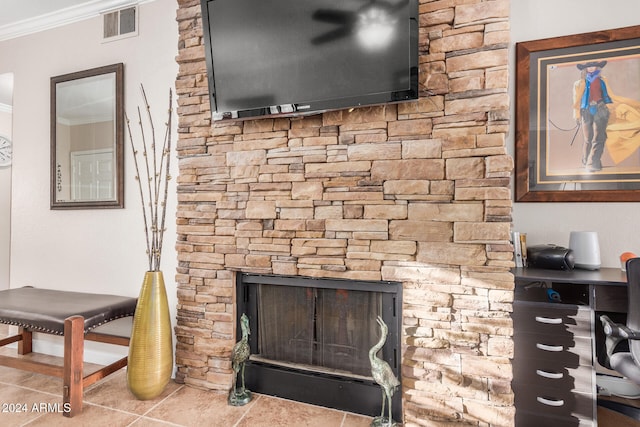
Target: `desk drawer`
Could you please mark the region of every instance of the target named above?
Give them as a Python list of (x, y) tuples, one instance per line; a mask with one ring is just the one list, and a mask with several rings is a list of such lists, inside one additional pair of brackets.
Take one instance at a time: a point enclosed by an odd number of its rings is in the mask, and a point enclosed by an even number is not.
[(594, 393), (594, 369), (590, 366), (564, 366), (558, 362), (557, 358), (547, 359), (548, 360), (523, 358), (514, 361), (513, 365), (514, 371), (514, 384), (521, 384), (526, 387), (532, 384), (537, 384), (544, 387), (550, 387), (569, 392)]
[(576, 418), (572, 416), (551, 416), (544, 414), (526, 411), (516, 408), (516, 413), (515, 422), (516, 427), (593, 427), (597, 425), (594, 420), (585, 418)]
[(611, 312), (626, 313), (628, 309), (628, 290), (626, 285), (622, 286), (615, 286), (612, 285), (608, 286), (595, 286), (594, 291), (595, 292), (594, 307), (595, 311), (606, 311)]
[[(547, 417), (576, 417), (589, 420), (594, 419), (594, 408), (593, 395), (589, 393), (576, 393), (561, 391), (551, 388), (547, 388), (531, 384), (525, 387), (514, 388), (515, 396), (515, 406), (519, 412), (520, 410)], [(561, 425), (559, 424), (550, 424), (553, 425)], [(519, 423), (516, 424), (520, 427)]]
[(514, 334), (514, 358), (518, 360), (521, 358), (551, 360), (556, 361), (560, 366), (569, 367), (576, 367), (582, 365), (592, 366), (592, 342), (591, 338), (579, 337), (573, 337), (569, 335), (551, 335), (532, 333), (522, 333), (516, 330)]
[(514, 329), (520, 332), (531, 332), (552, 335), (560, 335), (567, 334), (582, 337), (591, 337), (591, 311), (589, 308), (572, 305), (539, 304), (523, 303), (515, 302), (512, 317), (514, 324)]

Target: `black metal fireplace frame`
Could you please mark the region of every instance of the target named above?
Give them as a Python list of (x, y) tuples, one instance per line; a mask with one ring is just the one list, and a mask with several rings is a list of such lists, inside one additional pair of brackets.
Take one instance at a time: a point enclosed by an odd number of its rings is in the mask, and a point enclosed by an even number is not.
[[(370, 416), (380, 415), (382, 399), (381, 387), (373, 381), (320, 372), (315, 372), (272, 364), (264, 361), (250, 360), (245, 367), (245, 382), (248, 389), (255, 392)], [(397, 378), (401, 381), (400, 367), (401, 363), (400, 344), (402, 293), (402, 284), (398, 282), (316, 278), (301, 276), (284, 276), (236, 273), (237, 330), (240, 330), (240, 317), (244, 312), (248, 316), (251, 331), (258, 331), (257, 306), (257, 284), (292, 286), (301, 286), (314, 288), (355, 290), (382, 293), (382, 316), (389, 329), (387, 340), (381, 352), (381, 357), (389, 364)], [(401, 420), (401, 386), (394, 395), (392, 408), (394, 420)], [(255, 332), (248, 336), (252, 354), (258, 350), (258, 337)]]

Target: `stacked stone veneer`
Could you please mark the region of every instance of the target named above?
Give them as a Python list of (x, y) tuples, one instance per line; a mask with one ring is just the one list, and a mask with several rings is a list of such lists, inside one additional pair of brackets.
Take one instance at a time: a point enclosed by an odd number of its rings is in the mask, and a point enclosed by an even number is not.
[(196, 387), (225, 391), (231, 386), (230, 352), (235, 342), (234, 279), (236, 271), (303, 276), (402, 281), (404, 289), (402, 369), (403, 410), (405, 426), (483, 425), (513, 425), (514, 411), (511, 386), (513, 344), (510, 314), (513, 297), (512, 255), (509, 240), (511, 216), (510, 176), (513, 161), (506, 151), (505, 136), (509, 128), (508, 70), (508, 0), (420, 0), (420, 99), (414, 102), (341, 111), (295, 119), (265, 119), (211, 124), (199, 0), (178, 0), (179, 45), (177, 82), (179, 127), (178, 240), (177, 380)]

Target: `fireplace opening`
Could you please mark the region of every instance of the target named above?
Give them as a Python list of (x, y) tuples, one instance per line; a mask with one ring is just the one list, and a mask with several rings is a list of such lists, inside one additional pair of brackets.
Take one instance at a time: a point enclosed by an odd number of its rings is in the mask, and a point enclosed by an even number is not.
[[(400, 380), (400, 316), (402, 289), (402, 283), (335, 279), (321, 279), (296, 276), (276, 276), (239, 273), (237, 277), (237, 319), (245, 312), (249, 318), (251, 334), (249, 340), (251, 355), (245, 369), (246, 387), (252, 391), (371, 416), (380, 415), (382, 394), (380, 387), (373, 380), (368, 352), (382, 337), (376, 319), (379, 315), (388, 326), (389, 332), (384, 346), (377, 356), (385, 360)], [(401, 390), (397, 389), (393, 399), (393, 411), (395, 420), (401, 417)]]

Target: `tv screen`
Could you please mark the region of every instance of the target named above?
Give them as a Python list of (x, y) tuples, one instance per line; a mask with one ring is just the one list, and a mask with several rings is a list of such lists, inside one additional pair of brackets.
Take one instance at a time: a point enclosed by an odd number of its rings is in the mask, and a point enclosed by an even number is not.
[(254, 118), (261, 116), (299, 115), (352, 107), (418, 99), (418, 0), (201, 0), (209, 90), (213, 120)]

